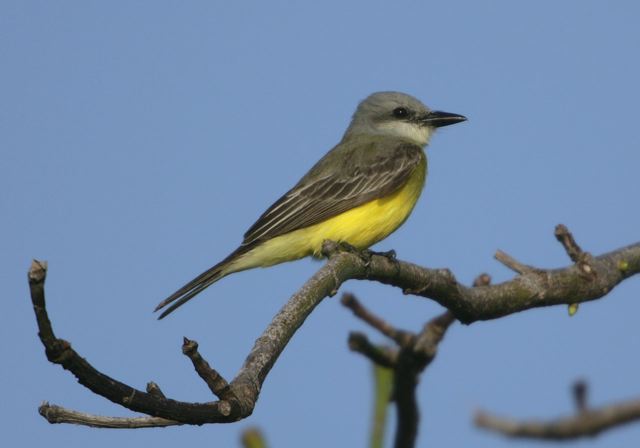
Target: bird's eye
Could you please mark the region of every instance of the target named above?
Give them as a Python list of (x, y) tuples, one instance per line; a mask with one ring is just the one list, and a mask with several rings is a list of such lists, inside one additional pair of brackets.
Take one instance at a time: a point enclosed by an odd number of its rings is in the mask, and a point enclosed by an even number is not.
[(398, 107), (394, 109), (392, 113), (395, 118), (403, 118), (407, 117), (409, 113), (406, 107)]

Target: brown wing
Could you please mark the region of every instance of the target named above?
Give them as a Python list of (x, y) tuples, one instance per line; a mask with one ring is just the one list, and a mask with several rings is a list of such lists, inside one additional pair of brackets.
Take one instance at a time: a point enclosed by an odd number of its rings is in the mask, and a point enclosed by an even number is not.
[(413, 171), (425, 155), (420, 147), (402, 142), (397, 144), (393, 150), (377, 151), (373, 148), (368, 149), (374, 153), (365, 158), (361, 157), (343, 160), (344, 165), (325, 174), (315, 175), (314, 170), (331, 171), (318, 165), (293, 188), (272, 205), (245, 234), (242, 245), (248, 245), (322, 222), (339, 214), (377, 198), (383, 197), (392, 193), (405, 184)]

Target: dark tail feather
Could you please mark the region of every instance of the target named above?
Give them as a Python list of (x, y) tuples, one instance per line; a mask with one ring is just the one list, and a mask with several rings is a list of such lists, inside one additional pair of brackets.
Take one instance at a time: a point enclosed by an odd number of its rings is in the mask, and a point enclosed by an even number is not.
[(231, 272), (223, 272), (225, 267), (239, 256), (245, 253), (250, 249), (245, 246), (241, 246), (222, 261), (201, 274), (186, 284), (170, 296), (158, 304), (154, 311), (156, 312), (175, 301), (171, 306), (163, 311), (158, 318), (160, 320), (194, 297), (208, 287)]
[(222, 278), (221, 271), (222, 266), (216, 265), (203, 273), (185, 285), (166, 299), (159, 303), (153, 312), (156, 312), (173, 302), (175, 302), (168, 308), (163, 311), (158, 318), (160, 320), (191, 299), (206, 288), (221, 278)]

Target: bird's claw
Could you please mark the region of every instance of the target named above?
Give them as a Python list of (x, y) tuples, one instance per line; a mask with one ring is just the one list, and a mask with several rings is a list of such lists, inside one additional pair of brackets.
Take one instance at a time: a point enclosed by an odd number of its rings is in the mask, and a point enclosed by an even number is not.
[(365, 249), (361, 250), (350, 244), (346, 242), (339, 242), (338, 245), (339, 249), (346, 252), (351, 253), (359, 257), (364, 263), (365, 267), (369, 267), (374, 256), (380, 256), (385, 258), (391, 262), (395, 263), (397, 262), (395, 250), (383, 251), (374, 251), (369, 249)]
[(397, 258), (396, 251), (392, 249), (391, 250), (378, 252), (372, 251), (370, 251), (372, 255), (376, 255), (381, 256), (386, 258), (390, 261), (393, 262), (397, 261)]

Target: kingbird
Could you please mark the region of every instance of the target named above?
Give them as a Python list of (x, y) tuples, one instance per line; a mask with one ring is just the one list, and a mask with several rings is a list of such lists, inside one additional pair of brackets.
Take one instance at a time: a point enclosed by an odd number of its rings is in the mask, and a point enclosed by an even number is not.
[(467, 120), (463, 115), (431, 110), (413, 96), (397, 92), (377, 92), (360, 102), (341, 141), (314, 165), (295, 186), (269, 207), (247, 231), (240, 246), (223, 260), (189, 282), (158, 305), (155, 312), (172, 303), (158, 318), (161, 319), (214, 283), (229, 274), (257, 267), (265, 267), (310, 256), (320, 257), (324, 239), (345, 243), (359, 249), (365, 249), (388, 236), (406, 221), (421, 193), (427, 176), (427, 161), (424, 150), (436, 128), (458, 123)]

